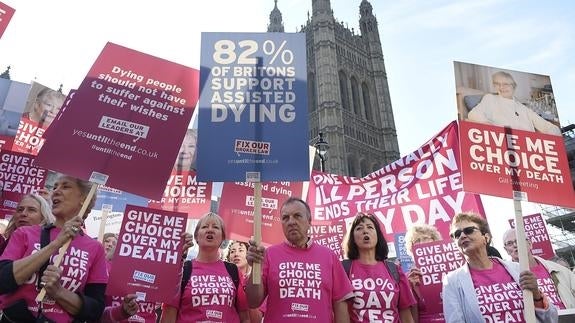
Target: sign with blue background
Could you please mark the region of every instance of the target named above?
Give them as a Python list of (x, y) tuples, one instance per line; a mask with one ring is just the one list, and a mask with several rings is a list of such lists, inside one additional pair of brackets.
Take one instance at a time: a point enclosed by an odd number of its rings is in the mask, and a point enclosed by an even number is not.
[(305, 34), (301, 33), (202, 33), (202, 42), (197, 154), (197, 176), (199, 181), (309, 181), (307, 81)]

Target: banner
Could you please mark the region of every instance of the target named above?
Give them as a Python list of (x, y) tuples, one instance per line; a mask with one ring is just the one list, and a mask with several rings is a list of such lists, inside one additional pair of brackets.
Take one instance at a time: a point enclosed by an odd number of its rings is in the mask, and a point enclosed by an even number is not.
[(465, 193), (462, 188), (462, 181), (460, 173), (457, 128), (456, 122), (452, 122), (447, 127), (417, 150), (386, 166), (362, 178), (357, 178), (317, 172), (313, 172), (308, 199), (312, 212), (313, 223), (330, 221), (335, 227), (341, 221), (352, 221), (358, 212), (373, 213), (379, 221), (387, 242), (393, 243), (396, 233), (405, 233), (412, 224), (425, 223), (436, 227), (443, 236), (448, 236), (450, 223), (454, 215), (462, 211), (472, 211), (483, 215), (484, 211), (478, 195)]
[(400, 263), (403, 270), (406, 274), (413, 265), (413, 260), (409, 254), (406, 246), (405, 237), (405, 233), (399, 233), (395, 235), (394, 243), (395, 245), (395, 249), (397, 253), (396, 256)]
[(185, 213), (189, 216), (196, 217), (208, 213), (211, 207), (212, 182), (201, 182), (197, 181), (196, 172), (192, 171), (177, 171), (175, 168), (168, 180), (165, 190), (160, 200), (149, 200), (148, 207)]
[[(551, 240), (547, 230), (546, 222), (545, 221), (540, 213), (528, 215), (523, 217), (526, 238), (532, 243), (531, 253), (536, 256), (539, 256), (545, 259), (551, 259), (555, 254)], [(509, 221), (511, 228), (515, 228), (515, 219), (510, 219)]]
[(1, 191), (0, 200), (0, 218), (4, 218), (8, 215), (13, 213), (22, 197), (27, 194), (33, 193), (44, 187), (44, 184), (46, 180), (47, 172), (45, 169), (34, 166), (34, 156), (8, 151), (0, 151), (0, 187)]
[(115, 251), (106, 294), (112, 296), (124, 296), (132, 293), (138, 295), (138, 299), (148, 302), (165, 302), (172, 301), (179, 293), (182, 264), (183, 242), (182, 234), (185, 230), (187, 217), (184, 213), (164, 211), (127, 205), (125, 214)]
[(448, 240), (417, 244), (413, 246), (414, 266), (420, 269), (422, 276), (422, 280), (419, 289), (425, 304), (425, 313), (426, 317), (435, 317), (439, 318), (443, 317), (443, 309), (441, 293), (442, 289), (442, 279), (447, 273), (460, 267), (466, 263), (465, 259), (455, 243)]
[[(42, 166), (86, 180), (95, 172), (109, 178), (106, 185), (153, 199), (160, 199), (194, 109), (198, 94), (198, 74), (196, 70), (114, 44), (108, 42), (58, 122), (58, 126), (49, 132), (44, 146), (38, 156), (37, 161)], [(142, 170), (153, 170), (142, 176)], [(62, 143), (66, 143), (65, 150)]]
[(198, 135), (202, 140), (198, 142), (198, 179), (202, 181), (304, 181), (309, 179), (308, 152), (308, 114), (307, 101), (305, 35), (301, 33), (202, 33), (201, 78), (201, 90), (198, 130)]
[[(219, 213), (229, 230), (231, 240), (249, 241), (253, 234), (254, 192), (254, 183), (242, 182), (226, 182), (223, 185), (219, 209)], [(262, 245), (270, 245), (279, 243), (285, 240), (280, 217), (280, 208), (283, 202), (291, 196), (298, 197), (302, 197), (303, 182), (265, 182), (261, 184), (262, 188), (262, 204), (261, 208), (262, 218)]]
[(549, 76), (519, 72), (484, 66), (455, 62), (458, 110), (460, 124), (461, 158), (464, 189), (469, 192), (514, 198), (514, 190), (522, 200), (553, 205), (575, 208), (575, 191), (573, 190), (570, 172), (551, 83)]
[(0, 149), (6, 150), (11, 149), (17, 132), (18, 132), (20, 120), (26, 105), (26, 101), (30, 88), (30, 84), (21, 83), (2, 78), (0, 78)]
[(0, 38), (1, 38), (9, 23), (15, 11), (14, 9), (7, 5), (2, 2), (0, 2)]

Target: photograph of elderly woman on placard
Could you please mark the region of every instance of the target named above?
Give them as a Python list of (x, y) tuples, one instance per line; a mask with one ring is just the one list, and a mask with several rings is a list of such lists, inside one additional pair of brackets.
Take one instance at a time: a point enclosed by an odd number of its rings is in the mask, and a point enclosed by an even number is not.
[(549, 76), (519, 72), (459, 62), (455, 62), (456, 90), (459, 119), (478, 123), (504, 127), (520, 130), (536, 132), (554, 135), (561, 135), (559, 119)]

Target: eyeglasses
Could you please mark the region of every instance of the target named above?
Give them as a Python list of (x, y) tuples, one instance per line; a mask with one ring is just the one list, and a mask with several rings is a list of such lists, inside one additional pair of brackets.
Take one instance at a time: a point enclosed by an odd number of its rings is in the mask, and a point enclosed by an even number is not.
[(517, 240), (511, 240), (506, 242), (503, 244), (507, 247), (510, 247), (514, 245), (517, 245)]
[(493, 82), (493, 86), (496, 87), (509, 87), (513, 86), (513, 83), (507, 83)]
[(480, 229), (474, 226), (470, 226), (462, 229), (458, 229), (450, 234), (450, 237), (455, 240), (455, 239), (459, 239), (459, 238), (461, 235), (461, 233), (465, 233), (466, 236), (471, 235), (475, 230), (480, 231)]

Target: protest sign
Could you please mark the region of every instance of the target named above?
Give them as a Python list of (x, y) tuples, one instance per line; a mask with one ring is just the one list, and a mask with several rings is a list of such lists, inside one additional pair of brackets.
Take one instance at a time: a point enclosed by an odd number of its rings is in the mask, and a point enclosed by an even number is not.
[(441, 294), (442, 288), (442, 279), (447, 273), (460, 267), (466, 263), (465, 259), (455, 243), (449, 240), (437, 241), (413, 245), (414, 266), (420, 269), (422, 274), (421, 281), (419, 288), (421, 296), (425, 303), (425, 316), (432, 318), (441, 318), (443, 315), (443, 311)]
[(0, 2), (0, 38), (1, 38), (9, 23), (15, 11), (15, 9), (14, 9), (2, 2)]
[(112, 268), (106, 294), (113, 296), (122, 296), (133, 293), (138, 295), (139, 299), (149, 302), (164, 302), (171, 301), (179, 292), (180, 273), (182, 268), (183, 240), (182, 235), (186, 227), (187, 216), (183, 213), (158, 210), (127, 205), (114, 255)]
[(34, 156), (4, 150), (0, 152), (0, 188), (1, 192), (0, 199), (0, 218), (4, 218), (7, 215), (13, 213), (22, 197), (27, 194), (33, 193), (44, 187), (47, 174), (47, 170), (34, 166)]
[[(223, 184), (219, 212), (230, 231), (230, 239), (244, 241), (249, 241), (253, 233), (254, 195), (254, 183), (244, 182), (227, 182)], [(298, 197), (302, 196), (303, 182), (265, 182), (261, 184), (262, 188), (262, 244), (269, 245), (281, 242), (284, 240), (280, 216), (280, 208), (283, 202), (291, 196)]]
[(301, 181), (309, 179), (308, 152), (308, 117), (307, 104), (305, 35), (301, 33), (202, 33), (201, 78), (202, 89), (199, 106), (198, 140), (198, 179), (202, 181)]
[(18, 131), (13, 142), (12, 150), (29, 154), (36, 155), (41, 148), (45, 140), (44, 137), (45, 132), (58, 114), (66, 98), (63, 94), (38, 83), (33, 82), (29, 92), (25, 109), (19, 124)]
[(12, 148), (13, 142), (17, 132), (18, 132), (20, 120), (26, 105), (26, 101), (30, 88), (30, 84), (22, 83), (2, 78), (0, 78), (0, 149), (8, 150)]
[(196, 172), (192, 171), (179, 171), (174, 169), (167, 183), (163, 194), (161, 200), (149, 200), (148, 207), (187, 213), (189, 216), (193, 215), (204, 214), (210, 211), (211, 204), (212, 182), (197, 182)]
[[(523, 217), (526, 238), (530, 241), (532, 245), (531, 250), (532, 254), (547, 259), (551, 259), (555, 255), (549, 234), (548, 233), (546, 223), (541, 214), (539, 213), (528, 215)], [(515, 228), (515, 220), (510, 218), (509, 222), (512, 228)]]
[[(83, 179), (89, 179), (93, 171), (109, 176), (106, 185), (153, 199), (160, 199), (177, 153), (188, 126), (198, 96), (198, 74), (196, 70), (108, 42), (58, 122), (58, 126), (49, 132), (44, 146), (38, 156), (37, 163), (45, 167)], [(142, 176), (142, 170), (154, 169)], [(61, 142), (66, 142), (65, 149)]]
[(413, 261), (407, 250), (405, 240), (405, 233), (396, 233), (395, 236), (394, 243), (396, 252), (396, 256), (399, 260), (403, 271), (406, 272), (413, 266)]
[(521, 192), (521, 200), (575, 208), (575, 197), (555, 102), (549, 76), (514, 71), (484, 66), (455, 62), (455, 68), (460, 126), (461, 158), (464, 190), (471, 192), (513, 198), (513, 191)]
[(394, 242), (394, 234), (405, 232), (412, 224), (425, 223), (436, 227), (443, 236), (448, 236), (450, 223), (454, 215), (463, 210), (484, 214), (479, 195), (465, 193), (462, 189), (460, 168), (459, 170), (457, 124), (453, 122), (417, 150), (388, 165), (362, 178), (357, 178), (317, 172), (313, 171), (308, 198), (312, 213), (312, 221), (330, 221), (333, 225), (342, 220), (352, 219), (358, 212), (371, 213), (378, 219), (387, 241)]

